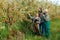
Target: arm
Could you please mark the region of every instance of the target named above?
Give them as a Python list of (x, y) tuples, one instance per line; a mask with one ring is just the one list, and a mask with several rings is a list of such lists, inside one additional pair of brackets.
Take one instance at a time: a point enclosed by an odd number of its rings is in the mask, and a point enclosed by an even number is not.
[(50, 20), (49, 17), (48, 13), (44, 14), (46, 15), (43, 15), (45, 21), (49, 21)]
[(41, 21), (40, 17), (37, 17), (35, 18), (37, 23), (40, 23)]
[(29, 14), (28, 14), (31, 19), (34, 19), (34, 17), (33, 17)]

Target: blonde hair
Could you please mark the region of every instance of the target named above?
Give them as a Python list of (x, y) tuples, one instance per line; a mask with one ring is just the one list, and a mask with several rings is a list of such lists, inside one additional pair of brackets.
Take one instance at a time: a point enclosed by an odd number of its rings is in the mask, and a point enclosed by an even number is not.
[(48, 12), (48, 9), (44, 9), (43, 12)]

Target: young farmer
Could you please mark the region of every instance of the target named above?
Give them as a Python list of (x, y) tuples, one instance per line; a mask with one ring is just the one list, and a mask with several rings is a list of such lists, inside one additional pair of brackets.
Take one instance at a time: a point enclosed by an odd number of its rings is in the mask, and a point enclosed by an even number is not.
[(43, 14), (41, 6), (38, 11), (38, 15), (39, 14), (41, 19), (40, 28), (41, 32), (40, 30), (40, 35), (43, 36), (45, 31), (45, 24)]
[(49, 16), (48, 11), (46, 8), (43, 12), (44, 16), (43, 14), (45, 21), (45, 29), (46, 37), (48, 38), (50, 35), (50, 20)]
[(28, 14), (32, 20), (33, 22), (34, 32), (37, 34), (39, 34), (40, 31), (39, 26), (41, 18), (40, 20), (38, 12), (35, 17), (34, 17), (29, 14)]

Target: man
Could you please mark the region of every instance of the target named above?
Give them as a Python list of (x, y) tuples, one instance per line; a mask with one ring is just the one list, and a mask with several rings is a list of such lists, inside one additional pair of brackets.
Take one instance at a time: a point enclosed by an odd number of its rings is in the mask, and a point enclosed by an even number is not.
[(41, 6), (38, 11), (38, 15), (39, 14), (41, 19), (40, 28), (41, 32), (40, 30), (40, 35), (43, 36), (45, 31), (45, 25), (44, 18)]
[(46, 37), (49, 38), (50, 34), (50, 20), (49, 16), (48, 11), (46, 8), (43, 12), (43, 14), (45, 21), (45, 29)]

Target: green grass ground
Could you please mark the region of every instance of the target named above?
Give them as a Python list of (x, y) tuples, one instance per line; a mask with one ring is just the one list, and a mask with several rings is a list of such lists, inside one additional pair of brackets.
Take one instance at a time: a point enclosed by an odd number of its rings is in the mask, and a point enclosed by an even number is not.
[[(50, 31), (50, 36), (49, 40), (60, 40), (60, 19), (53, 19), (55, 20), (51, 20), (51, 24)], [(44, 37), (38, 36), (34, 36), (30, 34), (26, 34), (26, 40), (48, 40)]]
[[(59, 19), (53, 19), (53, 20), (51, 20), (51, 27), (50, 27), (50, 37), (49, 40), (60, 40), (60, 18)], [(31, 34), (31, 30), (26, 29), (24, 30), (26, 33), (24, 40), (48, 40), (46, 37), (36, 36), (34, 34)], [(5, 40), (6, 37), (7, 37), (8, 34), (9, 34), (9, 31), (6, 26), (6, 28), (4, 28), (4, 23), (2, 24), (0, 23), (0, 29), (2, 28), (2, 30), (0, 30), (0, 40)], [(14, 26), (13, 27), (19, 27), (21, 25), (21, 27), (25, 28), (23, 26), (24, 26), (23, 23), (20, 24), (20, 22), (18, 23), (18, 26), (14, 24)], [(16, 31), (18, 28), (14, 28)], [(16, 37), (14, 39), (15, 40)], [(17, 24), (17, 23), (16, 24)], [(4, 30), (3, 30), (4, 29)], [(23, 29), (22, 30), (23, 30)], [(19, 34), (18, 35), (19, 35)], [(13, 38), (13, 37), (12, 37)], [(13, 40), (13, 39), (12, 40)]]

